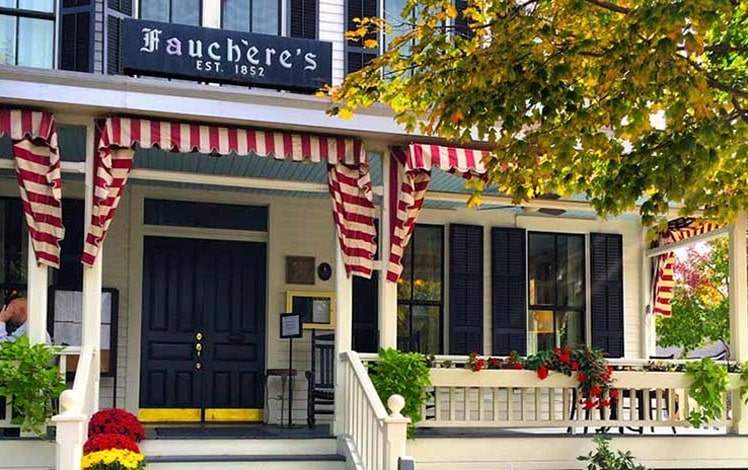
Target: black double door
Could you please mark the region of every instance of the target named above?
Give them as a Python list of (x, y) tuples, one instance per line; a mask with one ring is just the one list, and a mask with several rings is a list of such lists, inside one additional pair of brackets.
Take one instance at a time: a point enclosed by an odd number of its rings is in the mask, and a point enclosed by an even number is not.
[(263, 243), (205, 240), (180, 238), (146, 237), (144, 241), (140, 403), (141, 411), (154, 410), (154, 416), (167, 416), (173, 412), (180, 421), (251, 420), (263, 407), (263, 392), (266, 274), (266, 247)]

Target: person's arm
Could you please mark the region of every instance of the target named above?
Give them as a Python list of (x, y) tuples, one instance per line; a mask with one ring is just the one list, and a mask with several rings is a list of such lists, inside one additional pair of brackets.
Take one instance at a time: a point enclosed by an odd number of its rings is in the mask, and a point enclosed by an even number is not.
[(6, 322), (11, 318), (11, 312), (7, 305), (0, 312), (0, 343), (5, 342), (13, 342), (18, 338), (14, 335), (10, 335), (7, 333)]

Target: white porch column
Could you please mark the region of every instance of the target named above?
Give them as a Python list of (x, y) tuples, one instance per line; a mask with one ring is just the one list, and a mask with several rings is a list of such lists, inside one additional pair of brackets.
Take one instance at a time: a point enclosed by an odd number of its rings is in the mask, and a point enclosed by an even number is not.
[(386, 151), (381, 158), (382, 166), (383, 192), (381, 208), (379, 239), (379, 257), (381, 265), (379, 285), (379, 309), (378, 316), (379, 348), (397, 348), (397, 284), (388, 282), (386, 278), (388, 269), (391, 243), (391, 227), (390, 220), (391, 212), (397, 208), (391, 208), (390, 183), (391, 156)]
[(654, 300), (652, 286), (652, 267), (654, 260), (648, 256), (647, 249), (647, 234), (648, 228), (642, 226), (641, 244), (642, 248), (641, 285), (641, 293), (642, 297), (641, 306), (641, 318), (642, 326), (641, 330), (642, 336), (640, 346), (640, 350), (641, 358), (645, 359), (656, 354), (656, 334), (655, 317), (653, 313)]
[[(746, 232), (748, 228), (748, 219), (745, 212), (741, 212), (730, 227), (729, 236), (729, 277), (730, 281), (729, 292), (730, 316), (730, 347), (731, 359), (742, 363), (748, 360), (748, 270)], [(732, 412), (733, 432), (740, 434), (748, 434), (748, 409), (741, 398), (739, 391), (735, 391), (732, 398)]]
[(335, 381), (334, 412), (334, 423), (333, 430), (335, 437), (342, 432), (345, 407), (343, 402), (344, 398), (343, 394), (344, 388), (342, 383), (343, 375), (343, 364), (340, 358), (340, 354), (351, 350), (352, 346), (352, 279), (347, 275), (340, 246), (336, 238), (335, 289), (335, 339), (334, 343), (335, 361)]
[[(93, 266), (83, 268), (82, 330), (82, 338), (81, 345), (83, 350), (87, 344), (94, 348), (96, 361), (91, 366), (92, 393), (91, 401), (83, 404), (83, 412), (99, 410), (100, 353), (101, 337), (101, 300), (102, 278), (102, 260), (105, 252), (102, 245)], [(87, 135), (87, 150), (85, 184), (85, 219), (84, 241), (90, 225), (93, 205), (95, 168), (94, 161), (94, 126), (88, 126)]]
[(27, 291), (28, 307), (28, 320), (27, 318), (28, 327), (27, 334), (31, 344), (46, 343), (47, 319), (48, 275), (48, 267), (37, 263), (36, 256), (33, 249), (33, 244), (30, 235), (28, 241)]

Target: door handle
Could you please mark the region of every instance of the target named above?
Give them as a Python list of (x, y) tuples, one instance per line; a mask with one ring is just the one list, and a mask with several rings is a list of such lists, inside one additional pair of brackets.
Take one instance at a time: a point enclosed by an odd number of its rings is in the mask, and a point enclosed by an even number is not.
[(244, 335), (240, 333), (235, 333), (237, 334), (229, 334), (227, 337), (228, 341), (234, 343), (239, 342), (243, 342), (244, 340)]

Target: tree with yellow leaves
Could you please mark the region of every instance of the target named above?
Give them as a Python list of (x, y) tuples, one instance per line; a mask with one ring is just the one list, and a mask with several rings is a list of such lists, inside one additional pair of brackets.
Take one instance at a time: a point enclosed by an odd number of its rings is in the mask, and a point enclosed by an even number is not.
[[(547, 193), (585, 193), (599, 214), (616, 214), (642, 202), (641, 215), (650, 223), (674, 201), (682, 203), (684, 214), (703, 209), (706, 216), (725, 222), (748, 207), (748, 3), (744, 0), (470, 0), (458, 11), (452, 0), (408, 0), (395, 34), (385, 50), (360, 71), (348, 75), (341, 85), (324, 90), (333, 101), (329, 112), (348, 118), (357, 108), (382, 103), (393, 109), (394, 118), (410, 131), (468, 144), (481, 140), (493, 150), (489, 165), (491, 182), (519, 202)], [(382, 19), (359, 19), (358, 27), (347, 35), (369, 47), (378, 47), (379, 32), (393, 28)], [(456, 22), (468, 22), (468, 34), (457, 34)]]

